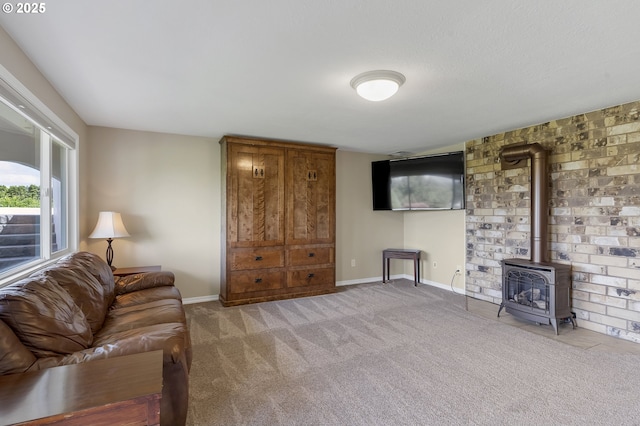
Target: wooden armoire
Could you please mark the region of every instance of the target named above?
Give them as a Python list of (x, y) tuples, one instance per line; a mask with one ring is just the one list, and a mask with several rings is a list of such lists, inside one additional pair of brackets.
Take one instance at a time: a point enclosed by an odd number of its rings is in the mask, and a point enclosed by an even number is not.
[(230, 136), (221, 138), (222, 178), (222, 228), (223, 236), (220, 301), (225, 306), (328, 293), (335, 290), (335, 148), (289, 142)]

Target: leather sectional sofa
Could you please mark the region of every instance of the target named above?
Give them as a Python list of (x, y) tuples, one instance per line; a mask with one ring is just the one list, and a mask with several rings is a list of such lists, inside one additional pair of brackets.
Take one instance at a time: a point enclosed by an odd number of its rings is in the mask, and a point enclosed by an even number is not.
[(190, 338), (180, 293), (174, 285), (174, 275), (170, 272), (154, 272), (114, 278), (110, 268), (99, 256), (86, 252), (78, 252), (63, 258), (51, 266), (15, 283), (0, 289), (0, 375), (11, 374), (155, 350), (163, 350), (163, 386), (160, 417), (162, 425), (185, 425), (188, 402), (189, 372), (192, 354)]

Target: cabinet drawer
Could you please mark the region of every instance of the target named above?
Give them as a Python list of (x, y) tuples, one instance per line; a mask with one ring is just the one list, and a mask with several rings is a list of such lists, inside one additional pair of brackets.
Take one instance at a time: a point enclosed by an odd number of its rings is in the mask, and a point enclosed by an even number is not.
[(229, 282), (227, 283), (230, 293), (235, 294), (258, 291), (280, 289), (285, 287), (285, 273), (282, 271), (250, 271), (246, 272), (233, 272), (229, 274)]
[(257, 269), (276, 268), (284, 266), (284, 251), (281, 249), (252, 249), (250, 250), (235, 250), (230, 253), (230, 266), (231, 270), (246, 270)]
[(335, 285), (335, 270), (332, 266), (331, 268), (313, 268), (289, 271), (288, 274), (287, 286), (290, 287), (317, 286), (326, 286)]
[(294, 266), (315, 265), (333, 263), (333, 248), (329, 247), (310, 247), (308, 248), (291, 249), (287, 251), (288, 266)]

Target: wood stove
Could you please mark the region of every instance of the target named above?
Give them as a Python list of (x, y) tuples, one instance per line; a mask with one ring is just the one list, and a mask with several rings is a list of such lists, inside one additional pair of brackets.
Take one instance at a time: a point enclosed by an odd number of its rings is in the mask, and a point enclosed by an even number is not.
[(512, 315), (541, 324), (551, 324), (558, 335), (558, 320), (570, 319), (575, 327), (575, 320), (572, 316), (570, 302), (570, 289), (571, 285), (570, 266), (551, 263), (534, 263), (528, 260), (516, 259), (502, 260), (502, 296), (503, 300), (498, 311), (498, 318), (503, 308)]
[(558, 333), (558, 319), (570, 319), (574, 328), (577, 326), (570, 305), (571, 274), (569, 265), (551, 263), (547, 261), (547, 232), (548, 214), (544, 211), (547, 204), (547, 153), (539, 143), (526, 145), (514, 145), (504, 148), (501, 153), (503, 168), (511, 168), (522, 167), (521, 161), (531, 159), (531, 260), (523, 259), (508, 259), (502, 261), (502, 301), (498, 313), (498, 318), (503, 308), (509, 313), (520, 318), (546, 324), (552, 324), (557, 335)]

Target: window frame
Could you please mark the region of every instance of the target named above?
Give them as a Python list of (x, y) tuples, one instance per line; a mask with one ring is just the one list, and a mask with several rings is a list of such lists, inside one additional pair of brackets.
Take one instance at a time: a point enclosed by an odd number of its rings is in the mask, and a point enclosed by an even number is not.
[[(79, 246), (79, 158), (80, 142), (78, 134), (53, 112), (4, 67), (0, 64), (0, 102), (4, 103), (40, 128), (41, 134), (46, 133), (48, 137), (41, 137), (41, 202), (40, 223), (41, 244), (40, 257), (29, 262), (19, 265), (0, 274), (0, 287), (5, 286), (30, 274), (54, 262), (58, 259), (70, 253), (77, 251)], [(67, 247), (52, 253), (50, 238), (52, 225), (50, 203), (52, 187), (51, 180), (51, 174), (52, 148), (54, 143), (60, 144), (66, 148), (67, 156), (66, 184), (67, 198), (63, 201), (66, 206), (66, 235)]]

